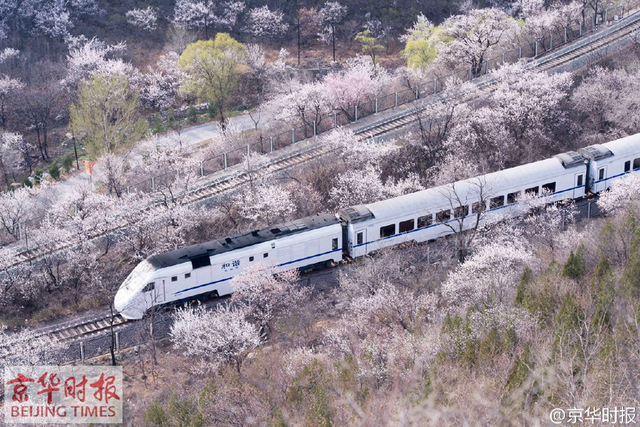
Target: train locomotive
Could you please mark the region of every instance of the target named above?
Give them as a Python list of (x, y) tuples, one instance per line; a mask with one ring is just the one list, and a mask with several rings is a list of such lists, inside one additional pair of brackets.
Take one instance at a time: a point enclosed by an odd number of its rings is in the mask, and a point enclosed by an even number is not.
[(377, 250), (409, 241), (422, 242), (474, 227), (478, 224), (498, 221), (507, 216), (519, 216), (526, 208), (518, 201), (523, 193), (544, 198), (549, 203), (578, 198), (604, 191), (618, 178), (640, 170), (640, 133), (622, 139), (556, 155), (552, 158), (373, 203), (345, 208), (334, 214), (325, 213), (250, 232), (151, 256), (137, 265), (122, 284), (115, 297), (114, 306), (126, 319), (140, 319), (151, 307), (177, 301), (203, 294), (222, 296), (232, 293), (231, 279), (253, 263), (260, 262), (273, 268), (274, 273), (296, 268), (301, 269), (338, 262), (348, 257), (356, 258)]

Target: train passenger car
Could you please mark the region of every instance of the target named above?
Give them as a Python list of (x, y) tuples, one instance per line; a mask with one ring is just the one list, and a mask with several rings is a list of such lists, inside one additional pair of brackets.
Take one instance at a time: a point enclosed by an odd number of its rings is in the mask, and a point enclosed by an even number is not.
[(626, 175), (634, 171), (640, 171), (640, 134), (630, 136), (603, 144), (598, 144), (577, 150), (589, 161), (588, 182), (589, 186), (588, 190), (593, 193), (598, 193), (607, 189), (614, 183), (616, 179)]
[(409, 241), (422, 242), (460, 231), (467, 230), (485, 222), (494, 222), (506, 216), (516, 215), (523, 210), (516, 202), (523, 192), (546, 197), (549, 203), (569, 198), (584, 197), (587, 167), (584, 157), (575, 152), (568, 152), (548, 159), (457, 182), (370, 204), (351, 207), (339, 211), (337, 215), (346, 227), (348, 253), (353, 257), (361, 256), (375, 250)]
[(118, 291), (115, 298), (115, 308), (127, 319), (140, 319), (150, 307), (183, 299), (205, 293), (222, 296), (232, 292), (231, 279), (253, 263), (262, 263), (274, 268), (275, 272), (342, 260), (342, 228), (335, 216), (330, 214), (321, 214), (256, 231), (192, 246), (169, 252), (152, 256), (142, 262), (131, 272)]

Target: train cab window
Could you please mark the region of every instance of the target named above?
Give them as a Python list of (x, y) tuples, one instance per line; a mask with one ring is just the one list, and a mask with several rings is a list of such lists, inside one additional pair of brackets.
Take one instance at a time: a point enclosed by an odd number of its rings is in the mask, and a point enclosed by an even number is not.
[(635, 170), (640, 168), (640, 158), (635, 158), (633, 162), (633, 169)]
[(605, 170), (604, 168), (600, 168), (598, 172), (598, 180), (603, 180), (605, 177)]
[(432, 215), (429, 214), (429, 215), (422, 216), (418, 218), (418, 228), (421, 228), (426, 227), (432, 224)]
[(358, 232), (356, 238), (356, 244), (359, 245), (363, 244), (363, 232)]
[(485, 210), (486, 209), (486, 205), (484, 201), (480, 201), (478, 202), (474, 202), (472, 205), (472, 213), (475, 214), (479, 213)]
[(333, 239), (332, 240), (332, 250), (337, 250), (338, 248), (338, 240), (339, 239), (335, 238)]
[(459, 206), (453, 209), (453, 214), (454, 218), (464, 218), (468, 213), (468, 206), (464, 205), (466, 206)]
[(171, 278), (171, 282), (176, 282), (178, 280), (177, 276), (172, 276)]
[(263, 258), (267, 258), (268, 257), (268, 253), (264, 253), (263, 256)]
[(512, 204), (516, 203), (518, 197), (520, 193), (519, 190), (518, 192), (508, 193), (507, 196), (507, 204)]
[(631, 161), (626, 161), (624, 164), (624, 171), (625, 173), (630, 171), (631, 167)]
[(410, 231), (414, 229), (414, 220), (413, 219), (409, 220), (403, 221), (399, 223), (399, 232), (401, 233)]
[(195, 269), (211, 265), (210, 258), (207, 253), (206, 255), (197, 256), (193, 258), (191, 258), (192, 268)]
[(254, 260), (254, 256), (250, 256), (249, 258), (249, 262), (253, 262)]
[(578, 174), (577, 181), (577, 186), (579, 187), (583, 186), (583, 176), (581, 173), (579, 176)]
[(499, 196), (490, 199), (490, 209), (494, 209), (499, 207), (504, 206), (504, 196)]
[(385, 226), (380, 228), (380, 237), (382, 238), (391, 236), (395, 234), (395, 224), (390, 224), (392, 225)]
[(149, 283), (144, 287), (143, 292), (149, 292), (153, 290), (154, 290), (155, 284), (154, 286), (154, 282), (150, 282), (152, 283)]
[(436, 222), (444, 222), (448, 221), (451, 217), (451, 211), (449, 210), (444, 210), (437, 213), (436, 214)]
[(550, 183), (548, 183), (543, 185), (542, 188), (543, 193), (551, 194), (555, 193), (556, 187), (556, 183), (554, 182)]
[(185, 279), (190, 278), (191, 277), (191, 273), (186, 273), (185, 275)]
[(525, 190), (525, 194), (528, 195), (538, 196), (539, 192), (539, 187), (537, 186), (535, 187), (529, 188)]

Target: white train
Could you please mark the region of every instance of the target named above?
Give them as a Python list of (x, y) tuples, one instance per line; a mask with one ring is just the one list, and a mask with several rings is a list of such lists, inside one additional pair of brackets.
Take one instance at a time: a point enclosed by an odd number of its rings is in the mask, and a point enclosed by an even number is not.
[(274, 268), (274, 272), (338, 262), (345, 257), (358, 257), (379, 249), (409, 241), (422, 242), (476, 226), (476, 222), (488, 222), (519, 214), (522, 208), (517, 202), (523, 192), (547, 197), (549, 202), (580, 198), (589, 193), (598, 193), (608, 188), (615, 179), (640, 169), (640, 133), (626, 138), (557, 155), (552, 158), (370, 204), (346, 208), (334, 214), (320, 214), (268, 228), (184, 248), (150, 257), (136, 266), (115, 295), (115, 308), (127, 319), (139, 319), (151, 307), (207, 293), (219, 296), (231, 293), (230, 280), (253, 262), (262, 262)]

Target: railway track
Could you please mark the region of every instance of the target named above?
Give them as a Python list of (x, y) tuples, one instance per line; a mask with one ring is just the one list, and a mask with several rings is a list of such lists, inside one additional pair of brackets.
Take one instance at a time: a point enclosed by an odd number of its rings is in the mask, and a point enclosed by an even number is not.
[(58, 326), (51, 330), (45, 330), (38, 335), (45, 336), (63, 342), (71, 342), (83, 338), (92, 337), (103, 333), (110, 330), (112, 326), (112, 321), (114, 332), (120, 329), (129, 321), (118, 314), (114, 314), (113, 318), (108, 314), (85, 320), (79, 322), (66, 325)]
[[(195, 203), (230, 190), (237, 188), (250, 181), (251, 174), (268, 175), (293, 167), (299, 166), (309, 161), (325, 155), (331, 150), (327, 147), (319, 144), (312, 144), (277, 157), (259, 166), (259, 172), (255, 171), (237, 170), (229, 175), (206, 182), (184, 194), (183, 203), (188, 204)], [(551, 52), (530, 62), (531, 66), (546, 71), (559, 68), (579, 58), (601, 49), (620, 39), (630, 36), (640, 28), (640, 12), (628, 16), (612, 27)], [(398, 130), (416, 121), (416, 113), (431, 103), (439, 102), (440, 98), (436, 96), (431, 98), (429, 103), (418, 105), (374, 123), (354, 130), (354, 134), (363, 140), (376, 138), (388, 133)], [(73, 246), (74, 242), (61, 242), (54, 247), (38, 247), (19, 251), (11, 260), (4, 260), (0, 265), (0, 270), (7, 270), (20, 264), (37, 260), (47, 255), (61, 251)], [(130, 223), (120, 223), (109, 229), (88, 235), (89, 239), (97, 239), (127, 227)], [(495, 81), (489, 75), (478, 79), (476, 86), (482, 89), (490, 88)], [(155, 209), (161, 202), (157, 202), (146, 209), (148, 211)]]

